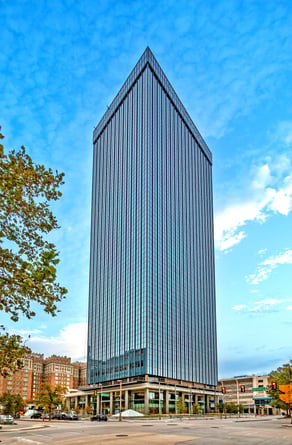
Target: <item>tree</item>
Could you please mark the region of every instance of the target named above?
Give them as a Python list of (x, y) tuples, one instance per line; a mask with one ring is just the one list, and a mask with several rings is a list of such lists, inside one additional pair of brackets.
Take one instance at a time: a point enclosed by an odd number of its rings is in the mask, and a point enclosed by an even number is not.
[[(18, 335), (11, 335), (3, 332), (0, 336), (0, 374), (4, 377), (8, 375), (9, 371), (14, 372), (20, 369), (23, 365), (23, 356), (31, 351), (23, 342), (22, 338)], [(4, 331), (3, 326), (2, 329)]]
[(45, 383), (44, 382), (41, 386), (40, 392), (36, 394), (35, 398), (35, 402), (46, 409), (49, 413), (51, 419), (51, 417), (52, 411), (59, 405), (63, 404), (62, 403), (63, 396), (66, 392), (66, 388), (63, 387), (57, 384), (54, 388), (52, 385)]
[(226, 413), (235, 414), (238, 412), (238, 407), (235, 403), (231, 402), (229, 403), (225, 403), (225, 409)]
[(74, 411), (77, 415), (80, 414), (80, 408), (77, 404), (74, 408)]
[[(285, 364), (277, 368), (277, 370), (272, 371), (269, 375), (269, 384), (266, 389), (267, 393), (272, 396), (273, 399), (270, 404), (278, 408), (285, 410), (288, 416), (290, 404), (283, 401), (280, 398), (281, 391), (279, 389), (279, 385), (286, 385), (290, 384), (292, 376), (292, 363), (291, 361), (287, 364)], [(276, 385), (275, 389), (272, 384), (274, 381)], [(291, 402), (292, 404), (292, 399)]]
[(182, 414), (186, 413), (187, 412), (187, 408), (185, 403), (183, 399), (183, 397), (179, 397), (177, 401), (176, 402), (176, 409), (177, 413)]
[(244, 413), (245, 407), (243, 404), (239, 404), (238, 406), (237, 404), (237, 412), (240, 414)]
[(225, 406), (227, 404), (223, 403), (216, 403), (216, 405), (215, 405), (219, 413), (221, 413), (221, 414), (225, 412), (226, 409)]
[(86, 404), (85, 409), (87, 415), (91, 415), (92, 413), (92, 407), (89, 405), (87, 405)]
[(70, 412), (69, 411), (69, 409), (66, 404), (64, 400), (62, 402), (62, 411), (66, 413)]
[[(5, 154), (4, 147), (0, 142), (0, 311), (5, 311), (13, 321), (18, 321), (20, 313), (29, 318), (35, 316), (34, 303), (41, 305), (47, 313), (55, 316), (57, 312), (57, 303), (63, 299), (67, 291), (56, 282), (56, 267), (59, 261), (56, 246), (45, 238), (51, 231), (58, 228), (57, 220), (49, 208), (49, 202), (58, 200), (62, 195), (58, 188), (63, 184), (64, 174), (56, 172), (34, 163), (23, 146), (17, 151), (13, 150)], [(15, 346), (13, 353), (4, 360), (1, 347), (0, 354), (0, 374), (7, 374), (7, 370), (18, 370), (21, 366), (21, 358), (27, 352), (19, 337), (15, 336), (11, 341), (6, 333), (1, 341), (12, 351)], [(0, 141), (4, 138), (0, 130)]]
[(197, 414), (196, 415), (200, 413), (200, 408), (198, 403), (194, 403), (193, 406), (193, 414)]
[(15, 415), (18, 411), (23, 411), (24, 407), (24, 402), (22, 398), (19, 394), (15, 395), (10, 394), (8, 393), (4, 393), (1, 398), (0, 396), (0, 400), (2, 407), (3, 413), (6, 414)]

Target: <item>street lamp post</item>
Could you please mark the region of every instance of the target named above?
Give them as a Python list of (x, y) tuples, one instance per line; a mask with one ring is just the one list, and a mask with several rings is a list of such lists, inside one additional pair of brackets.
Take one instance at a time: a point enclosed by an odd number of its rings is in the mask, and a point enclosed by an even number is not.
[(161, 414), (161, 410), (160, 399), (160, 380), (159, 382), (159, 416)]
[(191, 389), (190, 387), (189, 398), (189, 417), (191, 414)]
[(103, 384), (99, 383), (100, 389), (100, 398), (101, 408), (100, 406), (101, 410), (101, 414), (103, 414), (102, 405), (102, 385)]
[(238, 417), (239, 415), (239, 384), (238, 380), (236, 380), (236, 384), (237, 396), (237, 401), (238, 413)]
[(118, 380), (118, 381), (120, 384), (120, 396), (119, 411), (119, 421), (122, 421), (122, 380)]
[(217, 394), (216, 390), (216, 386), (215, 385), (214, 392), (214, 413), (218, 412), (216, 410), (216, 398)]

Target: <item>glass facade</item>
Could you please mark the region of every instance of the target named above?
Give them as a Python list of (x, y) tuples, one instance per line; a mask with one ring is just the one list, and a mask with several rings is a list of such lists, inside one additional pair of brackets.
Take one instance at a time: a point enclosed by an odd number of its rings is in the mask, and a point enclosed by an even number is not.
[(212, 157), (208, 148), (148, 47), (94, 131), (94, 139), (90, 274), (87, 383), (91, 384), (147, 374), (212, 385), (217, 385), (217, 353), (213, 233), (212, 183)]

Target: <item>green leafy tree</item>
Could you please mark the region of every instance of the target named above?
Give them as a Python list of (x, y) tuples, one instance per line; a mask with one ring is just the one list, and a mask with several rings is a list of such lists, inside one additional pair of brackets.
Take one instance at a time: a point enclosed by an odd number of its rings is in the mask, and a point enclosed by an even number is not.
[(91, 415), (92, 413), (92, 407), (89, 405), (87, 405), (86, 404), (85, 409), (87, 415)]
[[(292, 377), (292, 360), (287, 364), (285, 364), (277, 368), (277, 370), (272, 371), (269, 375), (269, 384), (266, 389), (266, 392), (273, 398), (270, 404), (275, 407), (285, 410), (288, 416), (289, 410), (289, 403), (282, 401), (278, 396), (282, 393), (279, 389), (279, 385), (286, 385), (291, 383)], [(277, 384), (275, 389), (272, 384), (274, 382)], [(292, 404), (292, 399), (291, 402)]]
[(237, 412), (240, 414), (244, 413), (245, 406), (243, 404), (239, 404), (238, 406), (237, 404)]
[(183, 399), (183, 397), (179, 397), (177, 401), (176, 402), (176, 412), (179, 414), (183, 414), (187, 412), (187, 408), (185, 403)]
[(226, 410), (225, 407), (225, 403), (216, 403), (216, 405), (215, 405), (218, 411), (218, 412), (223, 414)]
[(225, 409), (227, 413), (232, 414), (236, 414), (238, 411), (238, 407), (235, 403), (231, 402), (230, 403), (226, 403), (225, 405)]
[(15, 415), (18, 411), (23, 411), (24, 407), (24, 402), (22, 398), (19, 394), (17, 395), (13, 395), (8, 393), (4, 393), (1, 398), (0, 396), (0, 400), (2, 407), (3, 413), (6, 414)]
[[(5, 153), (3, 144), (0, 143), (0, 310), (8, 313), (13, 321), (18, 321), (20, 313), (28, 318), (35, 316), (34, 303), (41, 305), (47, 313), (55, 316), (57, 312), (57, 304), (65, 295), (67, 290), (56, 282), (56, 267), (59, 261), (56, 247), (46, 239), (46, 235), (58, 227), (57, 221), (49, 207), (49, 202), (58, 200), (62, 195), (58, 188), (63, 184), (64, 173), (53, 173), (52, 169), (47, 169), (42, 165), (35, 164), (26, 152), (24, 147)], [(18, 370), (21, 366), (21, 359), (27, 352), (19, 337), (14, 336), (10, 342), (7, 334), (0, 333), (0, 337), (7, 348), (13, 351), (4, 357), (2, 347), (0, 351), (0, 373), (5, 375), (10, 370)], [(4, 137), (0, 131), (0, 142)]]
[(54, 388), (51, 384), (43, 383), (41, 386), (40, 392), (36, 394), (34, 401), (40, 406), (44, 408), (48, 411), (50, 418), (53, 410), (59, 405), (62, 405), (63, 397), (67, 390), (63, 387), (57, 384)]
[(193, 407), (193, 414), (197, 414), (196, 415), (200, 413), (200, 409), (199, 404), (195, 403), (194, 403), (192, 407)]
[(4, 332), (4, 328), (0, 326), (0, 374), (3, 376), (7, 376), (9, 372), (15, 372), (20, 369), (23, 365), (23, 356), (31, 351), (25, 344), (21, 336), (17, 335), (10, 335)]

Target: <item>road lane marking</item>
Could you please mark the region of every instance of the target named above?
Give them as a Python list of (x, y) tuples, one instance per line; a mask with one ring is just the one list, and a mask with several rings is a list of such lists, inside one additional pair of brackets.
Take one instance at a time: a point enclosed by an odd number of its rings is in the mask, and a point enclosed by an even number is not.
[(20, 437), (16, 437), (17, 441), (19, 442), (32, 443), (30, 444), (42, 445), (43, 442), (36, 441), (28, 439), (27, 439)]

